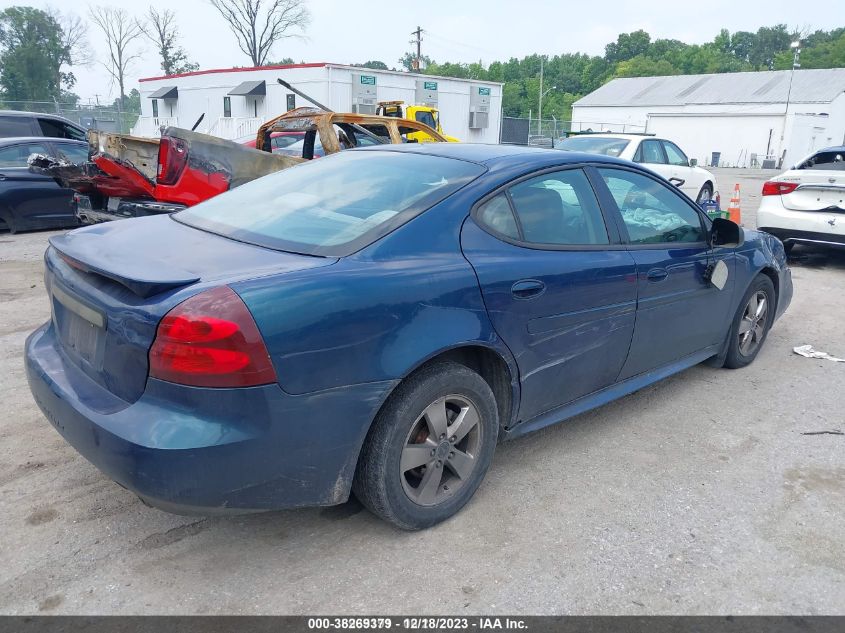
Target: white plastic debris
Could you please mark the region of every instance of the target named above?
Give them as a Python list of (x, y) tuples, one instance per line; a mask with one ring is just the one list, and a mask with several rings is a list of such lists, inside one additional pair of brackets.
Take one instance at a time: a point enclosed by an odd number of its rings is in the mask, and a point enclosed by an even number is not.
[(836, 357), (831, 355), (826, 352), (816, 350), (810, 345), (801, 345), (793, 348), (793, 352), (799, 355), (807, 358), (822, 359), (830, 360), (836, 362), (845, 362), (845, 359)]

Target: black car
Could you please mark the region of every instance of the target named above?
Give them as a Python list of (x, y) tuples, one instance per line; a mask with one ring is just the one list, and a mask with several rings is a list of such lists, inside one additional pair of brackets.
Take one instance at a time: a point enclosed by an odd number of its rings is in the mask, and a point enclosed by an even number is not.
[(0, 229), (6, 229), (13, 233), (20, 230), (26, 230), (74, 226), (78, 224), (72, 205), (73, 190), (59, 186), (52, 177), (32, 172), (27, 161), (31, 154), (42, 154), (76, 163), (88, 161), (88, 142), (57, 138), (27, 137), (0, 138)]
[(86, 140), (86, 130), (69, 120), (57, 115), (22, 111), (0, 110), (0, 138), (39, 136), (83, 141)]

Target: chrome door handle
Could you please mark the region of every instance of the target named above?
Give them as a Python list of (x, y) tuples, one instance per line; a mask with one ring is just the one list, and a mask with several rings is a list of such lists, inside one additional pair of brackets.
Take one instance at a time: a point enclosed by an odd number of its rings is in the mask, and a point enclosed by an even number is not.
[(658, 282), (663, 280), (667, 278), (669, 273), (666, 269), (660, 268), (654, 268), (649, 270), (646, 276), (648, 281), (653, 282)]
[(513, 284), (511, 290), (514, 297), (518, 299), (530, 299), (541, 295), (545, 290), (546, 286), (542, 281), (530, 279), (517, 281)]

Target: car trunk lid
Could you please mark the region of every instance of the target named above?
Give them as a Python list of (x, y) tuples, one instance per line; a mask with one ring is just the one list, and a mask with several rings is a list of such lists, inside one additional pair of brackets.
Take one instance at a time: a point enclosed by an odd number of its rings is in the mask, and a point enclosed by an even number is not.
[(178, 303), (206, 289), (264, 275), (291, 272), (333, 264), (337, 259), (294, 254), (241, 243), (175, 222), (168, 215), (96, 225), (51, 238), (46, 257), (45, 283), (51, 300), (52, 319), (59, 345), (66, 358), (96, 382), (127, 402), (134, 402), (143, 392), (148, 373), (148, 354), (159, 320)]
[(790, 193), (781, 196), (782, 202), (786, 209), (796, 211), (822, 211), (838, 213), (845, 213), (845, 171), (800, 169), (788, 172), (778, 180), (785, 182), (798, 183), (798, 187)]

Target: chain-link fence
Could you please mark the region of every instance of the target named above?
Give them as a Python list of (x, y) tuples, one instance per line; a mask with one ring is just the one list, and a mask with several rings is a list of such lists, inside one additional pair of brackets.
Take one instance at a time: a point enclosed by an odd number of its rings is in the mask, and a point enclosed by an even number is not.
[(109, 132), (116, 132), (127, 133), (134, 125), (141, 113), (94, 105), (83, 105), (50, 101), (14, 101), (0, 100), (0, 109), (56, 114), (72, 121), (87, 129), (97, 129)]
[(646, 131), (645, 125), (595, 121), (566, 121), (553, 118), (540, 120), (533, 118), (503, 117), (501, 129), (501, 143), (512, 144), (550, 146), (556, 141), (573, 133), (596, 132), (642, 133)]

